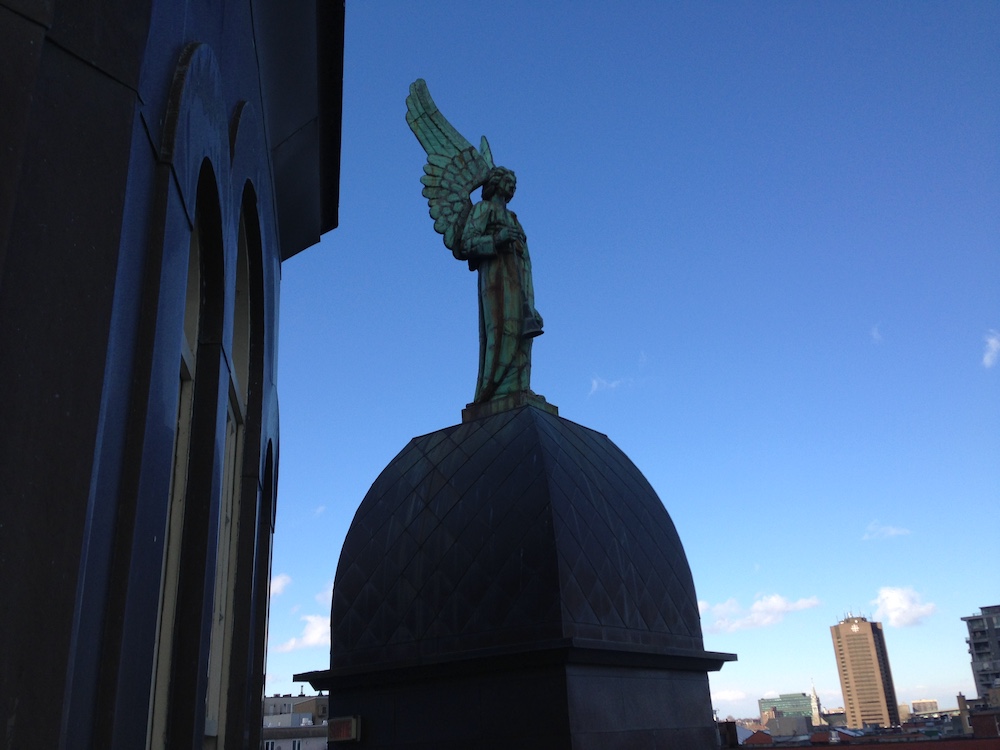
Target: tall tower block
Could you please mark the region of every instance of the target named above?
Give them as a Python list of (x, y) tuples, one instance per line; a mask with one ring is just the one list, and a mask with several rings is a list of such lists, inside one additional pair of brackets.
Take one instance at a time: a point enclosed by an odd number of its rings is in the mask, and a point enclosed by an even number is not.
[(848, 727), (861, 728), (865, 725), (895, 726), (900, 723), (896, 697), (881, 622), (869, 622), (865, 617), (849, 616), (831, 628), (831, 632), (842, 690)]
[(980, 614), (961, 618), (967, 625), (969, 637), (966, 639), (971, 657), (971, 666), (976, 685), (978, 697), (982, 699), (986, 698), (993, 687), (1000, 687), (1000, 606), (981, 607)]

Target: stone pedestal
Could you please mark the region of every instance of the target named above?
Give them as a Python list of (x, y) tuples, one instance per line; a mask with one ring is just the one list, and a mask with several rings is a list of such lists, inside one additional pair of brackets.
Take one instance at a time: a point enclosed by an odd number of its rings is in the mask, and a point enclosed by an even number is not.
[(332, 604), (330, 669), (297, 676), (330, 693), (330, 714), (360, 716), (362, 748), (463, 748), (716, 748), (718, 739), (711, 708), (707, 675), (735, 656), (704, 651), (696, 595), (684, 551), (667, 511), (637, 468), (608, 438), (531, 405), (458, 424), (411, 441), (380, 475), (359, 508), (346, 539), (337, 570)]
[(532, 406), (553, 415), (558, 415), (558, 409), (555, 405), (548, 403), (544, 397), (529, 391), (521, 391), (481, 403), (474, 402), (467, 405), (462, 411), (462, 423), (477, 421), (484, 418), (525, 406)]

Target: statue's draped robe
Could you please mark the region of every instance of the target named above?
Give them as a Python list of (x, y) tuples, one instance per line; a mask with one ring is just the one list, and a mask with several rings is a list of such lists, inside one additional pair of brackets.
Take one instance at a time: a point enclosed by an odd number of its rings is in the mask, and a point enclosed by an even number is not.
[(469, 262), (470, 270), (479, 270), (479, 309), (480, 343), (479, 373), (474, 401), (479, 403), (529, 389), (532, 338), (523, 337), (526, 314), (536, 316), (530, 258), (526, 242), (516, 240), (499, 247), (493, 237), (504, 226), (524, 235), (516, 216), (502, 203), (484, 200), (474, 206), (463, 230), (461, 248), (456, 256)]

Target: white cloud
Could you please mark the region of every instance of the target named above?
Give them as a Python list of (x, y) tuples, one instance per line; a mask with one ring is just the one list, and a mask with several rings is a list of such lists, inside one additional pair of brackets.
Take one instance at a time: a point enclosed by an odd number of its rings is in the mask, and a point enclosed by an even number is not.
[(280, 595), (292, 581), (291, 577), (288, 575), (283, 573), (271, 578), (269, 592), (270, 596)]
[(300, 619), (306, 622), (301, 636), (292, 638), (274, 648), (276, 652), (284, 653), (299, 649), (324, 646), (329, 647), (330, 643), (330, 622), (329, 617), (320, 615), (304, 615)]
[(314, 514), (317, 517), (321, 515), (325, 512), (325, 505), (320, 505), (315, 509)]
[(870, 331), (870, 335), (873, 343), (878, 344), (882, 342), (883, 338), (880, 332), (879, 328), (880, 324), (875, 324)]
[(986, 345), (982, 359), (982, 363), (985, 368), (992, 368), (1000, 358), (1000, 332), (992, 328), (984, 338)]
[(936, 612), (936, 606), (932, 603), (923, 603), (919, 594), (909, 587), (883, 587), (879, 589), (878, 598), (870, 603), (878, 605), (873, 617), (877, 620), (884, 620), (892, 627), (905, 627), (919, 624), (927, 617)]
[(726, 618), (736, 616), (741, 612), (741, 607), (735, 598), (731, 598), (726, 601), (712, 607), (711, 609), (713, 614), (717, 617), (724, 617)]
[(777, 594), (758, 596), (748, 610), (744, 610), (734, 598), (717, 605), (710, 605), (706, 602), (699, 602), (699, 609), (703, 615), (709, 615), (710, 623), (707, 628), (711, 632), (735, 632), (740, 630), (766, 627), (780, 623), (786, 614), (818, 606), (820, 602), (816, 596), (800, 599), (793, 602)]
[(742, 690), (725, 689), (723, 690), (715, 691), (711, 692), (711, 697), (713, 702), (735, 702), (747, 699), (747, 694)]
[(590, 396), (597, 392), (607, 390), (616, 390), (624, 381), (620, 379), (612, 381), (608, 381), (602, 378), (596, 377), (591, 379), (591, 388), (588, 394)]
[(869, 523), (862, 538), (864, 540), (870, 540), (890, 538), (896, 536), (907, 535), (911, 533), (909, 529), (885, 525), (881, 524), (877, 519)]
[(332, 602), (333, 583), (331, 580), (324, 589), (315, 595), (315, 600), (329, 610)]

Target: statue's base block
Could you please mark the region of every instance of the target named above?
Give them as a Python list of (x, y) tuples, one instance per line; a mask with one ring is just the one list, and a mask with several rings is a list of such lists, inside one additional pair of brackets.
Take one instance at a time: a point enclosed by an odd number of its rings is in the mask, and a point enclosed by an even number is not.
[(531, 391), (521, 391), (516, 393), (498, 397), (484, 403), (469, 403), (462, 411), (462, 422), (466, 423), (507, 411), (525, 406), (533, 406), (552, 415), (558, 416), (558, 408), (554, 405), (548, 403), (544, 397)]
[[(465, 660), (460, 663), (415, 666), (348, 674), (334, 670), (306, 675), (315, 688), (329, 690), (330, 716), (361, 716), (360, 743), (364, 748), (423, 750), (606, 750), (614, 748), (675, 749), (718, 748), (718, 731), (705, 700), (709, 690), (705, 666), (688, 667), (694, 671), (616, 664), (592, 663), (593, 653), (569, 648), (516, 653)], [(620, 661), (614, 653), (604, 653), (601, 660)]]

